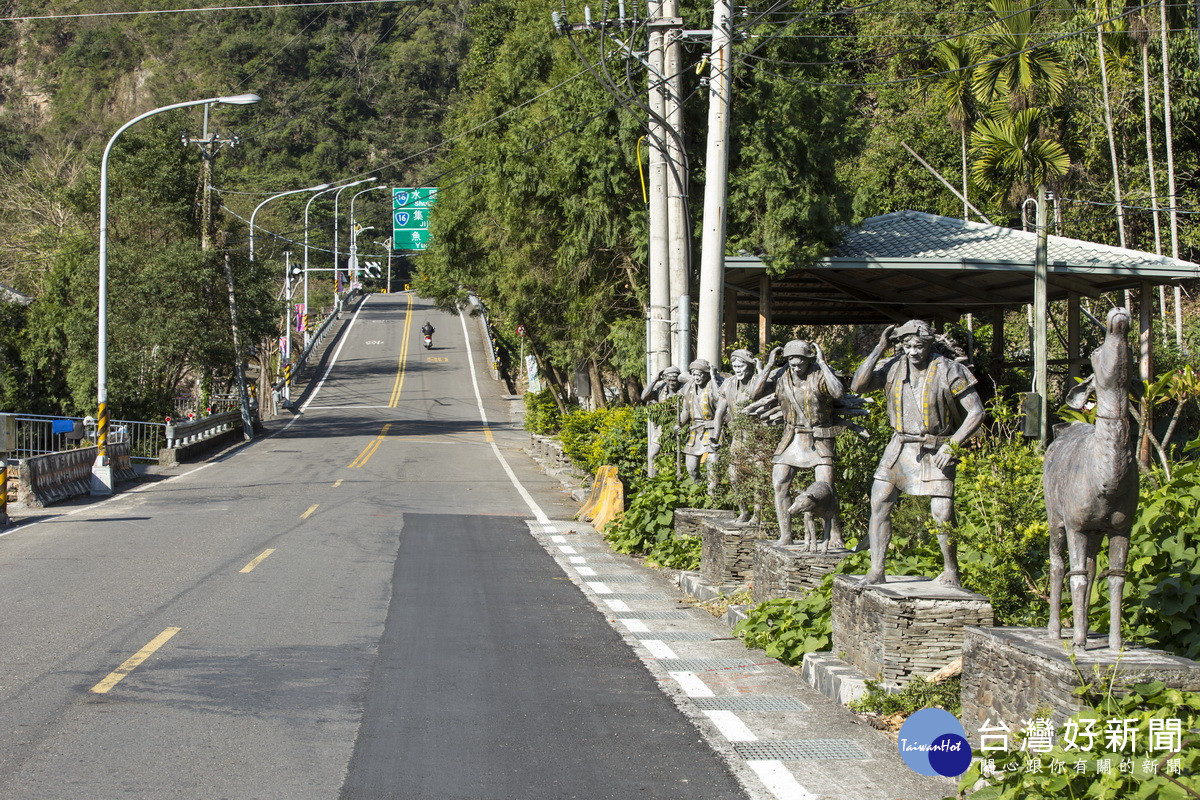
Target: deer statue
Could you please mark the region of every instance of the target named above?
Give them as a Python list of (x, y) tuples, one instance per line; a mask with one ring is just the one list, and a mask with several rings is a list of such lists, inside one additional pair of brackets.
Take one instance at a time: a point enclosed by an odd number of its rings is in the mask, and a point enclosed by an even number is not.
[(1107, 572), (1110, 597), (1109, 650), (1122, 648), (1121, 623), (1125, 569), (1138, 497), (1139, 477), (1132, 453), (1128, 404), (1130, 349), (1126, 337), (1130, 324), (1130, 312), (1116, 307), (1108, 313), (1104, 343), (1091, 355), (1093, 377), (1071, 389), (1066, 402), (1074, 408), (1082, 408), (1092, 387), (1096, 394), (1095, 425), (1077, 421), (1063, 427), (1044, 455), (1044, 489), (1049, 525), (1050, 553), (1050, 609), (1049, 634), (1055, 642), (1061, 638), (1061, 599), (1064, 579), (1063, 546), (1065, 542), (1069, 558), (1069, 578), (1073, 616), (1073, 644), (1082, 649), (1087, 641), (1089, 599), (1096, 573), (1096, 558), (1105, 535), (1109, 538), (1109, 568)]

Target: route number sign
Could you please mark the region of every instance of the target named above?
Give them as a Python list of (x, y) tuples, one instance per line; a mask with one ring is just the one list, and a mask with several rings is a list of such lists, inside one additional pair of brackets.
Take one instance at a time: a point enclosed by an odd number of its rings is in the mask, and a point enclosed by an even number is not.
[(438, 191), (437, 187), (424, 187), (420, 188), (393, 188), (393, 234), (394, 248), (400, 250), (426, 250), (429, 242), (429, 232), (428, 228), (429, 212), (436, 200)]

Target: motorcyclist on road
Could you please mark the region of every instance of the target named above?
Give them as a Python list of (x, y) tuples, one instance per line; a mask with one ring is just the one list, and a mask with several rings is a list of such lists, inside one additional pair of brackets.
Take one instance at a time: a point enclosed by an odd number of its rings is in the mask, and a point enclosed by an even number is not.
[(434, 327), (432, 326), (430, 322), (426, 321), (423, 326), (421, 330), (424, 335), (431, 336), (435, 331)]

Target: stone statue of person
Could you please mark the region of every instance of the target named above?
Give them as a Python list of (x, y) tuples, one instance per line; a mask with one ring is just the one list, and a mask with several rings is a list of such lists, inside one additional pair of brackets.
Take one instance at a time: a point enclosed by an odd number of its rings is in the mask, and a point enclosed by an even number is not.
[[(749, 403), (759, 399), (765, 394), (771, 369), (775, 366), (775, 355), (774, 351), (767, 366), (763, 367), (748, 350), (739, 349), (730, 354), (732, 375), (724, 379), (719, 390), (719, 400), (716, 412), (714, 437), (719, 443), (724, 427), (732, 421), (735, 412)], [(744, 437), (734, 436), (730, 442), (729, 479), (732, 486), (738, 483), (736, 464), (739, 458), (744, 456), (745, 446)], [(759, 509), (752, 510), (739, 500), (739, 515), (735, 521), (741, 524), (753, 524), (757, 522)]]
[[(640, 398), (643, 403), (652, 404), (661, 403), (678, 394), (681, 388), (680, 376), (682, 371), (677, 366), (668, 366), (659, 372), (646, 386)], [(662, 425), (653, 419), (647, 419), (648, 450), (647, 477), (653, 478), (656, 474), (656, 459), (661, 449)]]
[[(814, 469), (814, 481), (834, 486), (835, 441), (837, 433), (833, 416), (833, 401), (844, 396), (844, 385), (825, 361), (820, 347), (814, 342), (793, 340), (770, 354), (772, 362), (780, 350), (787, 363), (775, 376), (775, 393), (785, 423), (784, 433), (774, 455), (772, 477), (777, 518), (780, 530), (779, 545), (790, 545), (793, 540), (791, 517), (790, 487), (799, 469)], [(840, 522), (835, 510), (828, 545), (837, 548), (844, 547)], [(836, 496), (832, 499), (833, 509), (837, 508)]]
[(683, 449), (686, 470), (693, 480), (700, 482), (700, 465), (705, 462), (708, 475), (708, 488), (711, 495), (715, 490), (717, 477), (715, 468), (717, 443), (715, 436), (716, 412), (719, 399), (719, 380), (711, 364), (705, 359), (696, 359), (689, 364), (688, 370), (690, 378), (681, 392), (681, 402), (679, 420), (679, 426), (688, 432)]
[[(851, 386), (853, 392), (885, 390), (888, 418), (894, 432), (875, 472), (872, 490), (869, 535), (872, 565), (865, 579), (868, 584), (884, 583), (886, 555), (892, 532), (890, 516), (900, 493), (931, 497), (931, 515), (939, 525), (938, 539), (945, 566), (937, 581), (954, 586), (960, 585), (956, 549), (949, 532), (954, 520), (953, 500), (956, 460), (952, 447), (962, 443), (979, 429), (985, 414), (974, 376), (935, 335), (930, 325), (915, 319), (900, 326), (887, 326), (875, 347), (854, 373)], [(877, 367), (883, 352), (893, 343), (900, 352)]]

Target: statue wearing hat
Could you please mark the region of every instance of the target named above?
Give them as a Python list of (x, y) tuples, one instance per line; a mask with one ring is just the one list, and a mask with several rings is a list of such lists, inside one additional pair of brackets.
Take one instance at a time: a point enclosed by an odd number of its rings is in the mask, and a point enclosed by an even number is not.
[[(869, 534), (872, 564), (865, 581), (870, 584), (884, 583), (886, 554), (892, 533), (890, 515), (900, 493), (931, 497), (931, 514), (939, 525), (938, 539), (945, 567), (937, 580), (948, 585), (959, 586), (956, 548), (950, 538), (949, 528), (953, 523), (953, 500), (956, 459), (952, 448), (973, 435), (984, 419), (984, 406), (976, 390), (976, 380), (945, 339), (937, 337), (928, 323), (916, 319), (898, 327), (890, 325), (852, 377), (852, 392), (885, 390), (888, 418), (894, 431), (873, 478)], [(894, 344), (899, 352), (877, 368), (878, 361), (887, 347)]]
[[(775, 393), (785, 426), (783, 435), (774, 455), (772, 478), (777, 518), (780, 529), (779, 545), (792, 544), (790, 488), (798, 469), (814, 469), (814, 481), (834, 486), (835, 441), (838, 430), (835, 424), (833, 406), (835, 401), (844, 395), (844, 385), (825, 361), (818, 344), (801, 340), (793, 340), (772, 352), (771, 360), (780, 350), (787, 363), (775, 377)], [(828, 544), (836, 548), (843, 547), (841, 526), (836, 512), (837, 500), (835, 495), (831, 501), (833, 512)]]
[[(681, 388), (680, 367), (668, 366), (659, 372), (646, 386), (641, 396), (642, 403), (661, 403), (678, 394)], [(655, 460), (661, 448), (661, 439), (662, 425), (653, 419), (647, 419), (648, 450), (647, 476), (653, 478), (656, 474)]]
[(681, 392), (681, 401), (679, 425), (687, 431), (687, 438), (683, 450), (687, 472), (695, 481), (700, 482), (700, 464), (706, 462), (710, 495), (715, 489), (716, 483), (715, 467), (717, 443), (715, 435), (719, 382), (710, 363), (705, 359), (697, 359), (690, 363), (688, 369), (690, 379)]
[[(725, 426), (732, 422), (734, 412), (759, 399), (765, 394), (771, 369), (775, 366), (775, 352), (765, 368), (747, 349), (737, 349), (730, 354), (732, 376), (725, 378), (720, 385), (714, 432), (714, 438), (719, 442)], [(730, 453), (729, 478), (732, 486), (738, 482), (736, 464), (745, 451), (744, 437), (739, 437), (736, 433), (730, 442)], [(758, 507), (753, 510), (739, 501), (739, 515), (735, 522), (746, 524), (755, 524), (759, 511)]]

